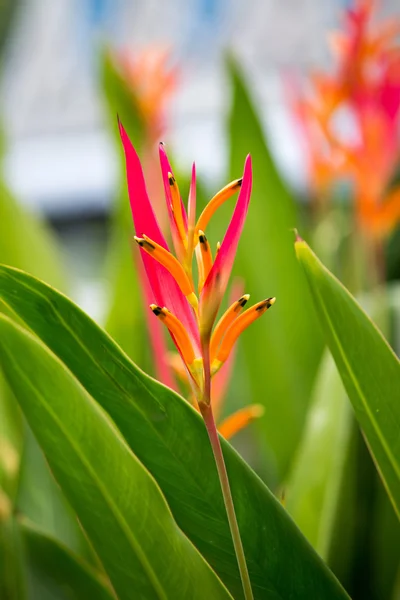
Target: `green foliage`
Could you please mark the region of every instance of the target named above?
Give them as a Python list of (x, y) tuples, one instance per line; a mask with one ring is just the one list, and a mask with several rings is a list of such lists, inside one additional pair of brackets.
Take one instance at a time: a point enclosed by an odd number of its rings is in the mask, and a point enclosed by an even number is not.
[(285, 487), (287, 500), (286, 505), (288, 510), (301, 530), (313, 546), (326, 561), (328, 559), (335, 531), (336, 519), (340, 502), (346, 469), (351, 443), (352, 422), (350, 407), (341, 380), (330, 355), (326, 354), (322, 362), (318, 375), (302, 438), (290, 476)]
[(0, 178), (0, 259), (2, 263), (21, 268), (53, 285), (59, 289), (65, 290), (65, 276), (62, 266), (62, 257), (53, 235), (49, 229), (42, 220), (27, 211), (26, 208), (22, 208)]
[[(37, 524), (56, 535), (61, 535), (76, 551), (88, 553), (86, 545), (75, 518), (55, 483), (36, 441), (23, 422), (22, 416), (14, 396), (0, 372), (0, 504), (7, 505), (6, 518), (0, 514), (0, 597), (18, 600), (24, 598), (24, 572), (21, 560), (19, 532), (14, 519), (15, 511), (19, 511), (28, 516)], [(62, 289), (66, 288), (66, 280), (60, 248), (54, 235), (45, 222), (37, 215), (31, 214), (26, 208), (21, 206), (2, 180), (0, 175), (0, 261), (22, 268), (31, 273), (40, 276), (49, 283)], [(1, 303), (0, 311), (7, 314), (8, 308)]]
[(8, 511), (7, 506), (12, 509), (12, 504), (4, 505), (4, 497), (0, 496), (0, 598), (7, 600), (25, 600), (26, 589), (25, 574), (22, 559), (21, 543), (18, 525), (12, 513)]
[(16, 502), (16, 511), (25, 517), (44, 533), (57, 539), (76, 553), (92, 560), (91, 552), (83, 535), (75, 514), (66, 500), (49, 469), (44, 456), (31, 430), (26, 425), (24, 449), (19, 477), (18, 495)]
[[(0, 267), (0, 296), (65, 364), (89, 393), (110, 415), (134, 453), (155, 478), (163, 491), (178, 525), (197, 547), (232, 592), (235, 598), (242, 598), (241, 586), (212, 453), (201, 418), (189, 405), (170, 390), (151, 379), (135, 367), (108, 336), (68, 299), (34, 278), (10, 268)], [(347, 597), (325, 566), (311, 549), (279, 503), (227, 442), (223, 448), (231, 483), (234, 500), (256, 599), (286, 597), (299, 598), (322, 597), (327, 599)], [(82, 416), (76, 418), (77, 425), (83, 420)]]
[[(229, 73), (233, 89), (233, 102), (228, 125), (231, 179), (237, 177), (242, 171), (245, 153), (249, 152), (252, 156), (254, 177), (250, 207), (244, 232), (241, 239), (236, 263), (237, 269), (245, 278), (247, 292), (251, 293), (253, 298), (260, 299), (269, 296), (276, 296), (273, 318), (261, 319), (257, 325), (243, 335), (246, 365), (250, 375), (251, 400), (263, 403), (266, 408), (266, 416), (261, 422), (265, 446), (269, 453), (271, 470), (279, 482), (285, 476), (294, 450), (299, 440), (310, 395), (322, 348), (322, 343), (314, 316), (309, 306), (309, 294), (293, 252), (291, 231), (297, 224), (296, 207), (277, 170), (267, 146), (261, 125), (240, 72), (234, 63), (229, 62)], [(313, 343), (304, 343), (311, 331), (313, 332)]]
[(230, 597), (211, 569), (176, 525), (158, 486), (148, 472), (129, 449), (121, 435), (106, 414), (66, 368), (40, 341), (5, 317), (0, 319), (0, 356), (8, 380), (30, 425), (47, 457), (53, 473), (72, 506), (101, 560), (119, 597), (128, 600), (134, 596), (143, 600), (185, 597), (199, 598), (210, 597), (217, 599)]
[(296, 242), (296, 251), (299, 261), (303, 267), (309, 284), (318, 316), (328, 345), (334, 358), (357, 419), (362, 429), (378, 470), (396, 511), (400, 516), (400, 464), (399, 449), (400, 405), (398, 401), (400, 394), (400, 365), (396, 356), (379, 331), (346, 289), (321, 263), (303, 240)]
[(116, 598), (106, 578), (88, 565), (78, 556), (73, 554), (70, 549), (62, 544), (57, 540), (45, 534), (25, 520), (19, 527), (22, 535), (22, 545), (27, 566), (27, 600), (78, 600), (87, 600), (91, 598), (98, 600), (112, 600)]

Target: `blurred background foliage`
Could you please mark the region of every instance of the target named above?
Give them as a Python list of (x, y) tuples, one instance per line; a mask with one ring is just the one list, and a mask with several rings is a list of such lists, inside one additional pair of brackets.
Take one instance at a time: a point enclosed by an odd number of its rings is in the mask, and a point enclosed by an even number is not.
[[(390, 180), (383, 178), (389, 201), (395, 206), (389, 228), (386, 215), (375, 215), (378, 231), (365, 234), (363, 223), (371, 214), (356, 215), (364, 191), (338, 180), (338, 172), (346, 162), (342, 155), (326, 156), (315, 135), (314, 116), (298, 79), (329, 64), (325, 43), (329, 30), (343, 25), (342, 2), (254, 3), (246, 9), (241, 2), (176, 2), (167, 10), (147, 2), (99, 1), (47, 3), (43, 0), (0, 2), (0, 47), (3, 69), (1, 116), (5, 130), (0, 178), (0, 261), (31, 273), (71, 296), (105, 327), (141, 369), (179, 387), (164, 355), (154, 357), (145, 291), (133, 235), (117, 121), (119, 115), (141, 157), (158, 218), (166, 222), (156, 143), (166, 141), (183, 198), (187, 197), (191, 160), (199, 161), (198, 209), (222, 186), (241, 175), (246, 154), (251, 152), (254, 168), (254, 187), (247, 221), (234, 268), (254, 302), (268, 296), (278, 297), (274, 310), (242, 336), (222, 404), (223, 417), (250, 403), (261, 404), (265, 412), (231, 441), (286, 506), (296, 523), (354, 598), (377, 600), (400, 598), (400, 527), (369, 456), (334, 364), (323, 343), (306, 282), (293, 251), (294, 228), (298, 228), (326, 264), (362, 300), (397, 352), (400, 345), (400, 264), (399, 199), (395, 197), (399, 154), (399, 109), (395, 115), (390, 161), (394, 162)], [(55, 483), (37, 443), (22, 418), (10, 391), (0, 378), (0, 598), (63, 598), (56, 566), (80, 580), (74, 599), (96, 591), (100, 567), (73, 513)], [(233, 207), (232, 200), (220, 209), (207, 234), (214, 248), (223, 233)], [(333, 93), (329, 78), (311, 80), (323, 97)], [(400, 19), (397, 3), (385, 2), (382, 11)], [(344, 116), (340, 131), (344, 136), (353, 125)], [(71, 562), (70, 551), (81, 557), (82, 563)], [(54, 569), (55, 577), (50, 581), (43, 574)]]

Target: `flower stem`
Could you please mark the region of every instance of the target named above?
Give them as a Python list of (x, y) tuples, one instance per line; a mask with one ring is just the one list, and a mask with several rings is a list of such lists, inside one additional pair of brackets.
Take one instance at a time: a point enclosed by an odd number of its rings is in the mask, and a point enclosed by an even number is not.
[(211, 380), (210, 357), (210, 335), (203, 335), (201, 338), (201, 346), (203, 358), (204, 372), (204, 388), (202, 398), (199, 402), (199, 408), (206, 426), (207, 431), (214, 456), (221, 487), (229, 525), (244, 592), (245, 600), (254, 600), (246, 561), (236, 515), (227, 472), (219, 437), (211, 405)]
[(213, 414), (211, 405), (206, 405), (202, 403), (201, 410), (212, 448), (216, 464), (219, 477), (229, 524), (243, 587), (245, 598), (247, 600), (253, 600), (253, 595), (248, 571), (239, 529), (236, 517), (227, 471)]

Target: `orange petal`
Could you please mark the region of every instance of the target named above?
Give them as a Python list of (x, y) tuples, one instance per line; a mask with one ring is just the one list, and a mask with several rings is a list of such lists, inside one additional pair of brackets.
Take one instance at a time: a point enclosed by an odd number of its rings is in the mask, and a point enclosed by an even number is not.
[(197, 233), (200, 229), (201, 230), (205, 231), (206, 227), (210, 220), (212, 216), (219, 207), (235, 193), (239, 190), (242, 184), (242, 179), (238, 179), (233, 181), (228, 184), (215, 195), (206, 206), (200, 216), (197, 223), (196, 228), (195, 227)]
[(213, 374), (217, 372), (222, 365), (227, 359), (237, 339), (241, 333), (275, 303), (276, 298), (269, 298), (256, 304), (237, 317), (228, 328), (217, 351), (216, 356), (212, 364), (212, 370)]
[(172, 314), (167, 308), (158, 306), (155, 304), (151, 304), (150, 307), (156, 317), (160, 319), (167, 327), (173, 336), (185, 362), (188, 366), (192, 365), (196, 358), (189, 334), (177, 317)]
[(136, 236), (134, 238), (138, 245), (149, 254), (157, 261), (165, 267), (174, 278), (176, 282), (179, 286), (182, 292), (193, 307), (197, 310), (197, 298), (194, 294), (192, 284), (187, 274), (184, 270), (180, 262), (167, 250), (144, 234), (141, 238)]
[(218, 430), (225, 439), (229, 439), (249, 424), (264, 414), (264, 407), (259, 404), (253, 404), (239, 410), (228, 417), (218, 426)]

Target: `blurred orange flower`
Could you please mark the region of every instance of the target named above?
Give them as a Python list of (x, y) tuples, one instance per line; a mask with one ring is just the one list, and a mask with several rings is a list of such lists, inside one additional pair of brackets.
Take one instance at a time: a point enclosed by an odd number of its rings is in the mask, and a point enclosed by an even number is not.
[(158, 142), (164, 133), (165, 129), (166, 107), (176, 91), (178, 76), (178, 70), (176, 66), (171, 66), (171, 52), (168, 48), (154, 45), (137, 52), (130, 50), (124, 50), (119, 53), (118, 60), (121, 72), (133, 95), (142, 114), (147, 130), (146, 135), (153, 143)]
[[(333, 74), (314, 74), (311, 78), (311, 95), (296, 101), (296, 112), (306, 139), (311, 181), (317, 193), (326, 193), (338, 179), (347, 178), (352, 182), (357, 217), (361, 226), (373, 236), (382, 236), (391, 231), (400, 220), (400, 187), (388, 189), (399, 161), (400, 151), (400, 47), (395, 40), (400, 31), (400, 21), (392, 20), (377, 24), (372, 19), (375, 6), (374, 0), (359, 0), (345, 14), (343, 31), (334, 35), (331, 39), (336, 61), (336, 66)], [(347, 123), (347, 131), (340, 127), (340, 121)]]

